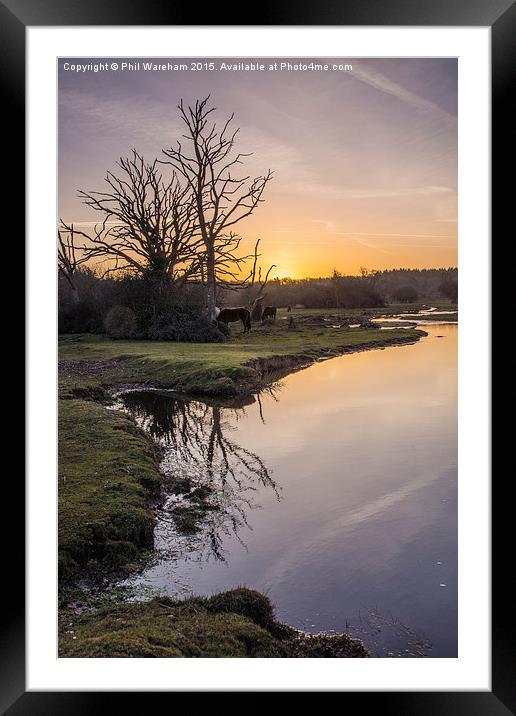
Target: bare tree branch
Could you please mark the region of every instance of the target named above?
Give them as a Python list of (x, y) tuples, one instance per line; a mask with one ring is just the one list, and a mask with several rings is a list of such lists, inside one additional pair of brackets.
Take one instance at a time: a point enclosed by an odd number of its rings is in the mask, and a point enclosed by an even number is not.
[(76, 246), (76, 236), (82, 233), (75, 230), (73, 224), (68, 225), (62, 220), (60, 220), (60, 227), (57, 232), (58, 244), (58, 268), (59, 272), (66, 280), (72, 290), (72, 295), (75, 302), (79, 300), (78, 292), (75, 280), (75, 276), (79, 266), (88, 259), (84, 252), (84, 248)]
[[(219, 131), (216, 123), (211, 123), (211, 116), (216, 107), (209, 107), (210, 95), (204, 99), (196, 101), (194, 106), (185, 107), (182, 99), (178, 108), (186, 129), (183, 142), (179, 139), (175, 146), (162, 151), (167, 158), (163, 163), (170, 164), (175, 172), (182, 177), (193, 194), (197, 221), (205, 250), (205, 255), (208, 314), (212, 320), (215, 316), (216, 288), (218, 282), (236, 283), (243, 264), (252, 256), (240, 257), (234, 252), (238, 249), (241, 240), (233, 231), (233, 227), (243, 219), (249, 216), (263, 200), (262, 196), (266, 186), (273, 176), (270, 170), (263, 175), (252, 179), (248, 176), (236, 176), (234, 172), (248, 154), (234, 152), (235, 142), (239, 129), (232, 129), (233, 114), (228, 118)], [(256, 273), (256, 262), (252, 271), (246, 282)]]
[(86, 259), (99, 259), (109, 264), (104, 273), (127, 271), (144, 275), (151, 274), (177, 282), (183, 282), (190, 278), (199, 277), (203, 243), (199, 234), (192, 194), (188, 186), (182, 186), (175, 171), (169, 180), (164, 179), (157, 160), (149, 164), (135, 149), (130, 158), (120, 158), (117, 165), (121, 171), (120, 177), (109, 171), (105, 177), (106, 191), (78, 191), (83, 203), (102, 215), (102, 221), (96, 225), (92, 234), (79, 232), (89, 240), (85, 250)]

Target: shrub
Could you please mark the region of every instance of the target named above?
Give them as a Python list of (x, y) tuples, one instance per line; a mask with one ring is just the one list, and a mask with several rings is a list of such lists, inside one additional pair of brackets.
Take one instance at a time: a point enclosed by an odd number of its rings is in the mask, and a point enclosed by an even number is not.
[(199, 303), (202, 303), (202, 295), (198, 295), (193, 287), (184, 287), (180, 289), (172, 283), (164, 283), (152, 277), (127, 276), (113, 281), (111, 305), (118, 304), (126, 306), (132, 309), (136, 315), (139, 325), (145, 332), (157, 323), (163, 325), (171, 321), (172, 316), (183, 320), (197, 318), (200, 312)]
[(94, 333), (102, 330), (102, 320), (100, 315), (94, 306), (82, 301), (77, 304), (70, 304), (60, 307), (58, 314), (58, 327), (59, 333)]
[(155, 320), (147, 332), (147, 337), (152, 340), (202, 343), (223, 342), (228, 332), (227, 327), (223, 324), (216, 322), (211, 322), (203, 318), (185, 319), (178, 316), (173, 316), (168, 320), (164, 317)]
[(127, 339), (135, 336), (137, 332), (137, 321), (134, 312), (129, 308), (119, 305), (111, 308), (108, 313), (104, 323), (106, 332), (112, 339)]

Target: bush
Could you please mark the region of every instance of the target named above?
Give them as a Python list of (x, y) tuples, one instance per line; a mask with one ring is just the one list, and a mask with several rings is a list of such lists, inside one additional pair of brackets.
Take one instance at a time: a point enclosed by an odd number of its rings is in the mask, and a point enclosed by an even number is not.
[(167, 321), (164, 317), (156, 320), (147, 331), (147, 337), (152, 340), (167, 341), (200, 343), (223, 342), (228, 334), (228, 330), (225, 325), (217, 322), (211, 322), (204, 318), (186, 319), (174, 316)]
[(133, 338), (137, 332), (137, 320), (133, 311), (125, 306), (118, 305), (111, 308), (106, 316), (104, 324), (107, 335), (114, 339), (124, 339)]
[(94, 306), (82, 301), (77, 304), (70, 303), (59, 308), (58, 315), (58, 330), (60, 334), (73, 333), (95, 333), (101, 331), (102, 327), (102, 321), (101, 316)]
[(202, 304), (202, 294), (198, 295), (197, 287), (184, 286), (180, 289), (172, 283), (164, 283), (152, 277), (127, 276), (113, 281), (111, 305), (118, 304), (126, 306), (133, 310), (137, 318), (141, 330), (145, 333), (157, 325), (163, 326), (174, 319), (183, 320), (194, 319), (198, 317), (201, 309), (199, 304)]

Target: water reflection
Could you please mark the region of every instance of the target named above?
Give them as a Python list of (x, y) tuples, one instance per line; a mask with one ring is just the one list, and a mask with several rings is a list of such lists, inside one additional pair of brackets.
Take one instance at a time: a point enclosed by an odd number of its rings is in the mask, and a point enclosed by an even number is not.
[[(279, 502), (280, 491), (269, 470), (258, 454), (240, 445), (234, 437), (239, 420), (246, 416), (246, 407), (256, 404), (262, 424), (265, 420), (261, 396), (236, 398), (222, 405), (218, 402), (209, 403), (183, 399), (169, 392), (153, 391), (134, 391), (121, 396), (121, 405), (164, 449), (164, 457), (161, 466), (163, 473), (170, 478), (171, 491), (162, 508), (161, 521), (172, 530), (180, 510), (190, 509), (189, 516), (198, 516), (202, 511), (202, 519), (195, 523), (195, 536), (187, 541), (186, 549), (190, 556), (204, 561), (212, 557), (222, 562), (227, 558), (222, 544), (224, 537), (232, 534), (245, 547), (241, 532), (243, 527), (249, 527), (247, 512), (260, 508), (253, 496), (260, 487), (270, 489)], [(162, 547), (168, 546), (178, 535), (170, 534), (161, 539)], [(276, 386), (265, 391), (275, 400), (280, 386)]]
[(346, 631), (363, 639), (373, 656), (457, 656), (457, 326), (435, 322), (425, 327), (426, 336), (413, 345), (352, 354), (322, 362), (284, 378), (281, 391), (223, 405), (214, 402), (186, 401), (169, 393), (126, 394), (123, 406), (165, 447), (164, 470), (176, 479), (213, 487), (212, 499), (219, 508), (206, 512), (200, 533), (179, 535), (172, 514), (188, 499), (171, 491), (154, 530), (158, 560), (129, 582), (137, 599), (145, 589), (174, 597), (223, 591), (244, 584), (269, 594), (279, 619), (306, 631)]

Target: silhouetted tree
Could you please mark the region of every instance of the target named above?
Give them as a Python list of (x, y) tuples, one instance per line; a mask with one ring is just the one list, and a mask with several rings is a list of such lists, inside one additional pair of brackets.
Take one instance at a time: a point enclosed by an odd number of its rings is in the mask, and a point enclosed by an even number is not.
[(458, 298), (458, 285), (457, 281), (452, 278), (445, 278), (441, 283), (439, 288), (442, 295), (449, 299), (452, 302), (456, 303)]
[(57, 234), (58, 240), (58, 268), (59, 272), (65, 279), (69, 285), (72, 293), (72, 299), (75, 304), (79, 304), (79, 294), (77, 284), (75, 279), (79, 266), (87, 260), (87, 256), (84, 253), (83, 248), (76, 245), (76, 241), (77, 233), (74, 228), (73, 224), (67, 225), (61, 220)]
[(403, 285), (398, 288), (394, 291), (393, 298), (397, 301), (404, 303), (411, 303), (417, 301), (419, 297), (418, 291), (412, 286), (408, 285)]
[[(236, 252), (242, 239), (234, 233), (233, 227), (246, 217), (252, 214), (261, 201), (266, 186), (272, 177), (271, 171), (252, 179), (248, 176), (236, 177), (233, 173), (242, 162), (243, 158), (250, 155), (234, 151), (236, 137), (239, 129), (231, 129), (233, 113), (225, 122), (219, 131), (210, 116), (216, 109), (208, 106), (210, 95), (204, 99), (196, 101), (194, 106), (185, 107), (182, 100), (179, 105), (180, 115), (186, 127), (185, 144), (178, 140), (176, 146), (163, 150), (169, 164), (182, 176), (193, 196), (197, 222), (204, 246), (203, 279), (206, 285), (208, 317), (213, 321), (216, 311), (216, 289), (218, 281), (234, 282), (239, 274), (242, 263), (253, 255), (239, 258)], [(253, 271), (239, 283), (243, 286), (252, 279)], [(254, 271), (256, 276), (257, 245), (254, 254)]]
[(86, 259), (100, 259), (108, 264), (104, 274), (120, 271), (132, 273), (156, 279), (158, 283), (177, 282), (182, 283), (188, 279), (200, 276), (202, 240), (199, 234), (193, 195), (189, 186), (182, 186), (174, 171), (169, 179), (163, 179), (157, 159), (148, 164), (139, 153), (133, 150), (131, 158), (121, 158), (117, 164), (121, 171), (119, 177), (109, 171), (105, 177), (106, 191), (80, 191), (79, 195), (85, 204), (102, 215), (102, 220), (96, 225), (92, 234), (77, 232), (86, 238), (85, 255)]

